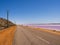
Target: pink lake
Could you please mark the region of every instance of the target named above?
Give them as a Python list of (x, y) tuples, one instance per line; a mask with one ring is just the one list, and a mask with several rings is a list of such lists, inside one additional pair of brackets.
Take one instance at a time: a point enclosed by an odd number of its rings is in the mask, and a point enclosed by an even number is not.
[(42, 26), (38, 25), (40, 26), (35, 26), (33, 27), (39, 28), (43, 28), (47, 29), (58, 30), (60, 31), (60, 26), (56, 25), (58, 26), (52, 25), (54, 26), (48, 25), (44, 26), (46, 25), (40, 25)]

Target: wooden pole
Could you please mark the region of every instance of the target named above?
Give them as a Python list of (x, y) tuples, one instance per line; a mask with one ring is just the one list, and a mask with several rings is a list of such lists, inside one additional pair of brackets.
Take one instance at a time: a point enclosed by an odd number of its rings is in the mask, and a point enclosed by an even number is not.
[(9, 25), (8, 21), (9, 19), (8, 15), (9, 17), (9, 13), (7, 9), (7, 29)]

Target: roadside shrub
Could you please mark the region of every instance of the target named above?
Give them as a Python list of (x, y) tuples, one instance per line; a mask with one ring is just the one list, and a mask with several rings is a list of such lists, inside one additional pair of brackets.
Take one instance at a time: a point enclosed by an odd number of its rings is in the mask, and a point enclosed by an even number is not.
[(56, 30), (53, 30), (53, 32), (56, 32)]

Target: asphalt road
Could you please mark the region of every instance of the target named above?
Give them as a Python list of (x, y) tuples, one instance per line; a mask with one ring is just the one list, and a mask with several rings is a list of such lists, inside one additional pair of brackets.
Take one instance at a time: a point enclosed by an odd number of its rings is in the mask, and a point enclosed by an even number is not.
[(35, 30), (33, 29), (20, 26), (17, 26), (17, 30), (16, 30), (14, 38), (13, 45), (60, 45), (60, 36), (58, 35), (53, 34), (46, 32), (41, 31), (39, 30)]

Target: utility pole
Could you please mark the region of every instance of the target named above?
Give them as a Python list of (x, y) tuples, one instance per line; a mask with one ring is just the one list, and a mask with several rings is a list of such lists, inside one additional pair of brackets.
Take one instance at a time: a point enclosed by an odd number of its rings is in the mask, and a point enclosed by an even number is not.
[(7, 29), (9, 25), (8, 19), (9, 21), (9, 16), (8, 18), (9, 14), (8, 9), (7, 12)]

